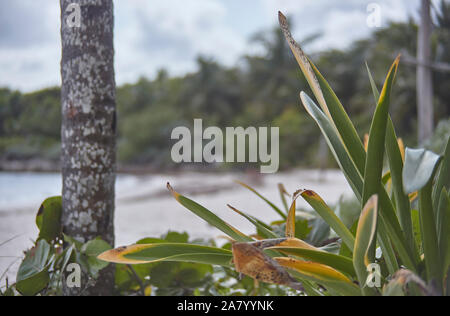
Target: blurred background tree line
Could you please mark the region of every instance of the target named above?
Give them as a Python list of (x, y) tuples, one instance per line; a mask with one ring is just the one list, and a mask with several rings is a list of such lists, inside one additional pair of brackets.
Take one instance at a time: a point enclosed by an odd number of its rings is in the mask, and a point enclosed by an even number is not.
[[(198, 57), (198, 71), (181, 77), (170, 77), (164, 69), (152, 80), (142, 78), (134, 84), (126, 84), (117, 88), (118, 130), (118, 161), (122, 166), (141, 165), (157, 170), (176, 168), (170, 157), (170, 150), (174, 142), (170, 140), (172, 129), (177, 126), (193, 126), (193, 118), (203, 118), (203, 126), (280, 126), (280, 167), (285, 168), (300, 166), (318, 167), (319, 131), (300, 105), (299, 94), (307, 85), (279, 29), (275, 27), (272, 32), (258, 34), (251, 38), (264, 46), (264, 54), (243, 56), (239, 65), (229, 69), (206, 57)], [(400, 69), (393, 99), (391, 114), (399, 135), (409, 147), (417, 145), (416, 66), (411, 56), (416, 56), (418, 32), (418, 24), (412, 18), (406, 23), (391, 23), (385, 28), (375, 30), (369, 38), (357, 41), (344, 50), (331, 49), (310, 54), (315, 63), (328, 80), (364, 137), (364, 133), (369, 131), (371, 117), (374, 110), (374, 103), (365, 65), (367, 60), (379, 87), (383, 81), (385, 72), (395, 56), (401, 52), (405, 57)], [(39, 159), (59, 162), (61, 121), (60, 88), (54, 87), (26, 94), (6, 88), (0, 88), (0, 161)], [(433, 69), (434, 121), (439, 123), (437, 141), (450, 133), (450, 76), (448, 70)], [(432, 58), (435, 63), (450, 63), (450, 5), (443, 1), (435, 23), (432, 38)], [(303, 40), (304, 49), (308, 52), (308, 45), (317, 38), (313, 36)], [(439, 144), (435, 145), (434, 150), (439, 151)]]

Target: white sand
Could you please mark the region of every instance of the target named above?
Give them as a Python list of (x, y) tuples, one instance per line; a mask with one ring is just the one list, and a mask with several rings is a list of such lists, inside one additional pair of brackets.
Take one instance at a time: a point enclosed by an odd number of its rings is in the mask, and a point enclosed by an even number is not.
[[(187, 195), (245, 233), (250, 233), (254, 231), (251, 224), (227, 208), (228, 204), (268, 222), (279, 219), (278, 215), (266, 204), (251, 192), (234, 183), (234, 180), (248, 181), (256, 177), (238, 173), (216, 174), (183, 173), (178, 175), (122, 176), (117, 183), (115, 225), (117, 246), (131, 244), (144, 237), (158, 237), (169, 230), (189, 233), (191, 237), (215, 238), (222, 233), (210, 226), (180, 205), (170, 196), (166, 189), (168, 180), (176, 190), (183, 194), (187, 192), (201, 192), (196, 194)], [(315, 191), (331, 204), (337, 203), (341, 195), (351, 196), (352, 192), (340, 171), (330, 170), (321, 172), (314, 170), (294, 170), (289, 172), (260, 176), (261, 185), (256, 187), (258, 191), (281, 207), (277, 184), (281, 182), (291, 194), (298, 189), (310, 189)], [(29, 201), (0, 206), (0, 243), (18, 235), (18, 237), (0, 247), (0, 276), (12, 262), (21, 257), (24, 250), (32, 246), (38, 232), (34, 222), (36, 212), (41, 202), (37, 197), (33, 197)], [(20, 259), (9, 268), (8, 276), (10, 281), (14, 281)], [(201, 193), (213, 189), (217, 186), (223, 186), (222, 190), (212, 193)], [(306, 207), (305, 201), (299, 200), (298, 205)], [(0, 284), (4, 285), (4, 278)]]

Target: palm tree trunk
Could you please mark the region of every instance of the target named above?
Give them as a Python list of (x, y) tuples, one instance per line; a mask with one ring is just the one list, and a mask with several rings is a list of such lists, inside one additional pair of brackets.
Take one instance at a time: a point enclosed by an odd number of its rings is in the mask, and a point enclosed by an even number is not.
[[(61, 68), (62, 84), (61, 96), (62, 100), (62, 137), (63, 211), (62, 219), (64, 233), (83, 242), (99, 237), (114, 246), (114, 228), (113, 223), (114, 213), (116, 108), (115, 95), (113, 32), (113, 0), (60, 0), (62, 52)], [(95, 282), (87, 282), (87, 276), (83, 272), (81, 288), (64, 288), (64, 295), (111, 295), (114, 283), (114, 266), (101, 271), (99, 279)], [(74, 4), (81, 12), (79, 28), (69, 22)]]
[(432, 24), (430, 12), (430, 0), (421, 0), (421, 9), (420, 14), (421, 18), (419, 30), (417, 56), (418, 63), (417, 70), (417, 95), (418, 117), (418, 135), (419, 143), (423, 144), (426, 140), (432, 136), (434, 127), (433, 94), (432, 69), (428, 65), (432, 64), (431, 51), (431, 44)]

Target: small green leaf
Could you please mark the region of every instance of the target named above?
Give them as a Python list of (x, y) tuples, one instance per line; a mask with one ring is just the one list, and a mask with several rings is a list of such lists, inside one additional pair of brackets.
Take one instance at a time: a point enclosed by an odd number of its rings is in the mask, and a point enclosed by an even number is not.
[(60, 196), (48, 198), (44, 201), (41, 206), (36, 217), (36, 224), (40, 231), (39, 234), (38, 240), (45, 239), (49, 244), (56, 239), (61, 236), (62, 227), (61, 223), (62, 207), (62, 200)]
[(19, 268), (16, 279), (17, 281), (16, 288), (22, 295), (29, 296), (35, 295), (47, 287), (50, 280), (48, 269), (48, 263), (51, 253), (51, 247), (44, 239), (37, 242), (35, 247), (28, 251)]
[(100, 239), (96, 239), (90, 241), (83, 245), (81, 250), (84, 255), (86, 255), (91, 273), (95, 274), (109, 265), (109, 263), (101, 260), (97, 259), (97, 256), (106, 251), (112, 248), (109, 244), (104, 241)]

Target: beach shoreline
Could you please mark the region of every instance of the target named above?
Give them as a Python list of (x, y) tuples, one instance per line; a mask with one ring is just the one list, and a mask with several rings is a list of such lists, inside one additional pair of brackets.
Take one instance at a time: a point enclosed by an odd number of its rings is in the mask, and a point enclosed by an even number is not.
[[(267, 198), (281, 206), (277, 185), (282, 182), (290, 194), (301, 188), (315, 190), (331, 205), (336, 204), (341, 196), (352, 197), (352, 192), (341, 172), (337, 170), (312, 170), (296, 169), (294, 170), (266, 175), (250, 173), (227, 172), (213, 173), (185, 172), (177, 174), (128, 175), (119, 175), (117, 180), (115, 220), (116, 246), (130, 245), (145, 237), (158, 237), (169, 231), (187, 232), (193, 238), (215, 238), (221, 235), (220, 231), (210, 226), (183, 207), (172, 198), (166, 188), (167, 181), (180, 193), (198, 202), (232, 225), (249, 234), (253, 233), (254, 229), (250, 223), (228, 209), (228, 204), (268, 222), (280, 219), (276, 213), (263, 201), (251, 192), (234, 182), (238, 180), (252, 185)], [(35, 223), (35, 215), (42, 201), (41, 196), (28, 194), (30, 198), (14, 204), (14, 199), (3, 201), (0, 207), (0, 244), (10, 239), (15, 238), (0, 247), (0, 275), (9, 268), (7, 275), (10, 283), (14, 281), (23, 251), (31, 247), (38, 233)], [(47, 191), (57, 196), (60, 174), (22, 174), (22, 182), (26, 183), (27, 175), (37, 177), (34, 181), (39, 181), (40, 177), (47, 176), (48, 186), (55, 186)], [(6, 185), (11, 192), (15, 190), (13, 183), (6, 184), (4, 178), (7, 174), (11, 177), (18, 176), (13, 173), (0, 173), (0, 189), (5, 191)], [(309, 207), (306, 203), (300, 200), (297, 207)], [(0, 284), (5, 285), (5, 277)], [(35, 184), (31, 184), (32, 191)], [(23, 190), (25, 184), (21, 184)]]

